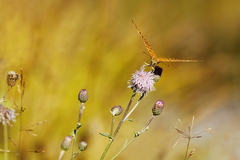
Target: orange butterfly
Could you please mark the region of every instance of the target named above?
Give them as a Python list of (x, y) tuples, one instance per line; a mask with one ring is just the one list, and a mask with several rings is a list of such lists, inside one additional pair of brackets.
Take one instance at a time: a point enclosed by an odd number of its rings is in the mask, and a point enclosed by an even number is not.
[(137, 31), (146, 47), (148, 51), (148, 55), (149, 55), (151, 59), (150, 61), (150, 65), (148, 65), (154, 68), (158, 63), (165, 62), (200, 62), (203, 60), (186, 60), (171, 58), (158, 58), (154, 52), (152, 48), (147, 41), (143, 36), (142, 34), (137, 27), (133, 20), (132, 21)]

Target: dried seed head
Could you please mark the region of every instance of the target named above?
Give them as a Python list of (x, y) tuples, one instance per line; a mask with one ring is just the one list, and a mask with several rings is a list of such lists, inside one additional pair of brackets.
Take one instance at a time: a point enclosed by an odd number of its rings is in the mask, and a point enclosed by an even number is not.
[(192, 156), (195, 150), (195, 147), (189, 154), (188, 159)]
[(19, 76), (16, 72), (12, 71), (9, 71), (7, 77), (7, 82), (8, 86), (12, 87), (15, 86), (16, 82), (20, 77)]
[(78, 95), (78, 99), (81, 103), (85, 103), (88, 99), (88, 93), (86, 89), (82, 89), (79, 93)]
[(153, 115), (156, 116), (160, 115), (162, 113), (164, 106), (164, 102), (160, 100), (158, 100), (153, 107), (152, 110)]
[(121, 106), (120, 105), (118, 106), (114, 106), (111, 110), (112, 115), (115, 116), (119, 116), (122, 112), (123, 110)]
[(82, 151), (86, 150), (87, 146), (87, 143), (85, 141), (81, 141), (83, 142), (80, 142), (78, 147), (80, 151)]
[(71, 147), (72, 137), (70, 136), (66, 136), (61, 145), (61, 149), (65, 151), (66, 151)]

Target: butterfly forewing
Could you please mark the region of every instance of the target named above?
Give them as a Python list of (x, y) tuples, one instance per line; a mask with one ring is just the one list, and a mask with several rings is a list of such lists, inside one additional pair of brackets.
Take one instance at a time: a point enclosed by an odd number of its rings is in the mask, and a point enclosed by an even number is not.
[(202, 60), (186, 60), (171, 58), (158, 58), (154, 52), (152, 48), (145, 38), (143, 37), (142, 33), (141, 33), (136, 25), (132, 19), (132, 21), (137, 31), (141, 38), (147, 49), (149, 54), (147, 54), (151, 57), (151, 61), (150, 65), (152, 65), (152, 67), (158, 64), (158, 63), (165, 62), (202, 62)]
[(168, 58), (157, 58), (157, 62), (159, 63), (164, 62), (202, 62), (202, 60), (188, 60), (182, 59)]
[(156, 59), (157, 58), (155, 53), (154, 52), (152, 48), (145, 38), (143, 37), (142, 33), (141, 33), (136, 25), (132, 19), (132, 21), (137, 31), (141, 38), (147, 49), (149, 53), (149, 56), (152, 58)]

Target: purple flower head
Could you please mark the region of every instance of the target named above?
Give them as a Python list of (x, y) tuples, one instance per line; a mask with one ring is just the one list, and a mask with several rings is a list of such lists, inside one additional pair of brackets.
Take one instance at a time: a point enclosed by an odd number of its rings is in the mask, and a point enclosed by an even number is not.
[(145, 70), (145, 68), (143, 65), (139, 71), (137, 70), (133, 75), (132, 73), (132, 77), (129, 83), (131, 84), (127, 87), (131, 88), (138, 93), (146, 93), (150, 91), (154, 91), (155, 90), (154, 85), (155, 81), (154, 83), (154, 73), (150, 72), (143, 71)]

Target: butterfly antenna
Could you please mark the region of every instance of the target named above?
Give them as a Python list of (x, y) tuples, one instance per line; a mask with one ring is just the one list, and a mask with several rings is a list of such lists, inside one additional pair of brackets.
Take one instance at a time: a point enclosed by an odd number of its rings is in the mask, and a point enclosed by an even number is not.
[(169, 67), (171, 66), (165, 63), (161, 62), (163, 64)]
[(145, 54), (149, 56), (149, 54), (145, 52), (142, 52)]

